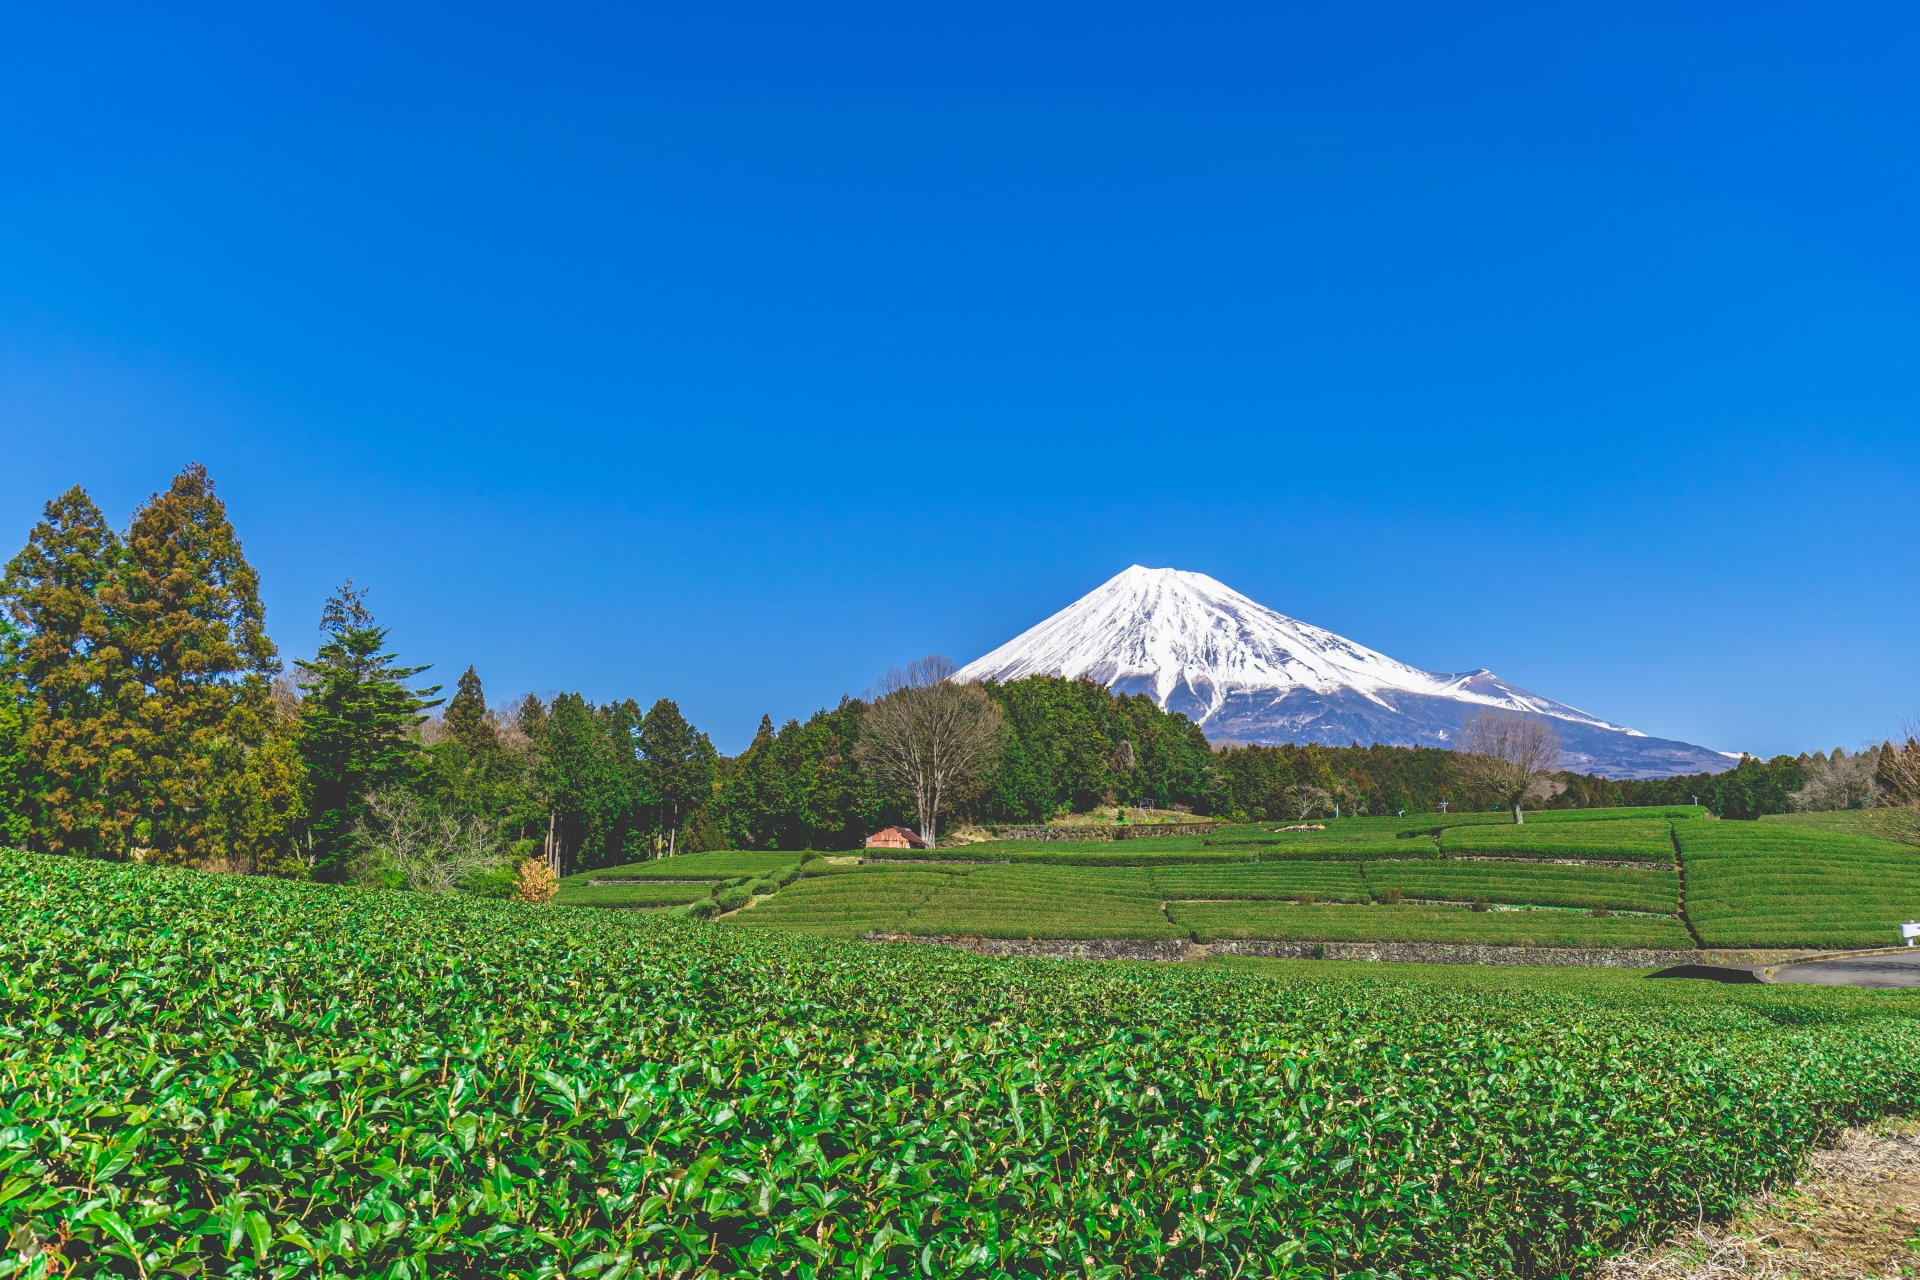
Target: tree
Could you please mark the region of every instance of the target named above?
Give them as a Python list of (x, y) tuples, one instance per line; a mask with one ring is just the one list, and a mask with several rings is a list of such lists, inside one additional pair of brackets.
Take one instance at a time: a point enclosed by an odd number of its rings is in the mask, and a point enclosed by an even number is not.
[(638, 730), (638, 748), (652, 801), (667, 832), (667, 855), (677, 852), (678, 829), (687, 815), (710, 796), (715, 754), (707, 737), (685, 720), (675, 702), (662, 698), (648, 711)]
[(454, 696), (448, 703), (443, 719), (445, 731), (476, 757), (499, 751), (499, 744), (489, 719), (481, 681), (475, 668), (471, 664), (459, 678)]
[(1006, 738), (1005, 722), (996, 704), (978, 684), (954, 682), (955, 663), (941, 655), (932, 655), (888, 672), (866, 720), (868, 758), (879, 777), (912, 797), (922, 838), (934, 847), (937, 820), (944, 799), (975, 778), (994, 761)]
[(299, 712), (299, 749), (307, 774), (309, 823), (308, 866), (315, 879), (338, 881), (346, 876), (356, 830), (367, 811), (367, 797), (374, 792), (415, 786), (427, 761), (412, 736), (427, 710), (437, 705), (438, 686), (412, 690), (405, 683), (429, 667), (398, 665), (394, 654), (386, 652), (388, 629), (378, 626), (364, 602), (366, 592), (348, 581), (324, 607), (320, 628), (327, 637), (313, 660), (295, 660), (306, 688)]
[(1904, 728), (1906, 741), (1897, 749), (1890, 742), (1883, 745), (1878, 757), (1875, 778), (1879, 793), (1879, 804), (1886, 809), (1886, 828), (1893, 837), (1910, 844), (1920, 844), (1920, 728), (1909, 722)]
[(534, 737), (539, 794), (548, 808), (546, 858), (555, 876), (566, 875), (569, 868), (603, 866), (620, 855), (635, 817), (628, 763), (632, 760), (632, 738), (618, 722), (618, 707), (598, 708), (577, 693), (557, 695), (538, 720), (538, 736)]
[(109, 667), (117, 658), (99, 593), (118, 570), (122, 545), (84, 490), (76, 486), (47, 504), (24, 549), (9, 562), (0, 586), (10, 618), (26, 633), (17, 657), (18, 696), (24, 707), (20, 743), (23, 801), (31, 846), (42, 851), (124, 856), (125, 845), (110, 820), (103, 793), (103, 775), (111, 741), (107, 715)]
[(408, 789), (392, 787), (369, 794), (351, 835), (357, 852), (354, 879), (365, 884), (401, 887), (438, 895), (451, 894), (469, 879), (500, 867), (506, 861), (497, 837), (485, 821), (473, 815), (454, 814), (422, 801)]
[(1816, 752), (1804, 769), (1804, 784), (1789, 795), (1797, 811), (1824, 811), (1868, 808), (1873, 805), (1876, 793), (1875, 775), (1879, 754), (1869, 749), (1849, 755), (1837, 746), (1829, 758)]
[(1521, 802), (1531, 796), (1549, 797), (1561, 754), (1560, 738), (1541, 719), (1487, 708), (1467, 721), (1456, 747), (1461, 775), (1470, 787), (1496, 797), (1511, 810), (1516, 824), (1525, 823)]
[(135, 852), (148, 860), (182, 865), (227, 856), (214, 822), (214, 795), (223, 779), (244, 772), (247, 757), (265, 741), (271, 717), (271, 679), (280, 669), (276, 648), (265, 633), (258, 581), (205, 468), (194, 462), (134, 513), (119, 571), (102, 586), (98, 596), (111, 625), (106, 713), (111, 749), (102, 778), (109, 825), (137, 843)]
[(21, 675), (21, 657), (26, 637), (4, 613), (0, 613), (0, 847), (24, 847), (31, 832), (29, 804), (30, 780), (25, 740), (28, 723), (29, 705)]

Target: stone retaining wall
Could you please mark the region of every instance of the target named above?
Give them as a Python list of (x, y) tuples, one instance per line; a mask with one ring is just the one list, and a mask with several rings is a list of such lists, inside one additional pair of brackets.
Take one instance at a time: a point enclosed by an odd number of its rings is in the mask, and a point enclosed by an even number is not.
[(1563, 948), (1403, 942), (1292, 942), (1238, 939), (1199, 944), (1184, 940), (1096, 939), (1013, 939), (963, 935), (926, 935), (868, 932), (866, 941), (944, 946), (992, 956), (1091, 960), (1194, 961), (1225, 955), (1286, 959), (1319, 959), (1370, 962), (1533, 966), (1540, 967), (1663, 968), (1686, 963), (1735, 966), (1776, 964), (1822, 953), (1800, 950), (1754, 950), (1619, 948)]
[(1188, 958), (1194, 945), (1185, 940), (1158, 941), (1134, 939), (1006, 939), (967, 935), (938, 935), (890, 934), (871, 931), (864, 935), (866, 941), (921, 944), (949, 947), (992, 956), (1089, 960), (1179, 961)]
[(1113, 824), (1074, 826), (1028, 825), (988, 828), (996, 839), (1043, 841), (1107, 841), (1172, 836), (1206, 835), (1216, 829), (1219, 823), (1165, 823), (1161, 824)]

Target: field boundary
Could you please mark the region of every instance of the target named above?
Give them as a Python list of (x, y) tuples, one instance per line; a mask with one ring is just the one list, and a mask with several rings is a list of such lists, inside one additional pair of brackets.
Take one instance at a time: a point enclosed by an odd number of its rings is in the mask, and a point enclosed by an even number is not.
[(1677, 828), (1669, 821), (1669, 836), (1674, 852), (1674, 865), (1678, 881), (1677, 897), (1680, 921), (1697, 946), (1704, 947), (1704, 941), (1693, 925), (1687, 910), (1686, 891), (1686, 874), (1683, 855), (1679, 844)]
[(1737, 966), (1777, 966), (1827, 955), (1814, 950), (1780, 949), (1775, 950), (1630, 948), (1567, 948), (1419, 942), (1328, 942), (1228, 939), (1203, 944), (1184, 939), (1158, 940), (1148, 939), (1000, 938), (977, 935), (926, 935), (868, 930), (862, 937), (867, 942), (942, 946), (997, 957), (1194, 962), (1225, 955), (1265, 958), (1537, 967), (1664, 968), (1682, 964)]

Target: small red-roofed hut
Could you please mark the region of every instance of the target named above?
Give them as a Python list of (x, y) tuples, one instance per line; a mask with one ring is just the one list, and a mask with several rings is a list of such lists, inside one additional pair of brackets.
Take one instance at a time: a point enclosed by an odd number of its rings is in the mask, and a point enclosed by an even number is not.
[(920, 849), (928, 848), (927, 842), (915, 832), (908, 828), (893, 826), (882, 830), (868, 837), (865, 843), (867, 848)]

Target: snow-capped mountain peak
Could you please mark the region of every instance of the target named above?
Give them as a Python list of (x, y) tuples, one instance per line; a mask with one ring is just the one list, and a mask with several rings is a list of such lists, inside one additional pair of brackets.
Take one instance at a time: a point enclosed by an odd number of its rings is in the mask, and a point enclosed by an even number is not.
[(1202, 573), (1135, 565), (1007, 643), (962, 668), (958, 678), (1007, 681), (1040, 674), (1092, 679), (1121, 692), (1147, 692), (1164, 708), (1188, 714), (1213, 737), (1256, 742), (1353, 740), (1445, 745), (1477, 706), (1548, 716), (1560, 722), (1571, 767), (1579, 761), (1626, 777), (1678, 772), (1679, 760), (1649, 760), (1645, 749), (1625, 752), (1635, 760), (1609, 760), (1617, 751), (1588, 752), (1575, 746), (1598, 733), (1595, 745), (1627, 747), (1626, 738), (1685, 750), (1685, 770), (1729, 767), (1725, 755), (1682, 744), (1669, 744), (1512, 685), (1484, 669), (1451, 674), (1426, 671), (1266, 607)]

